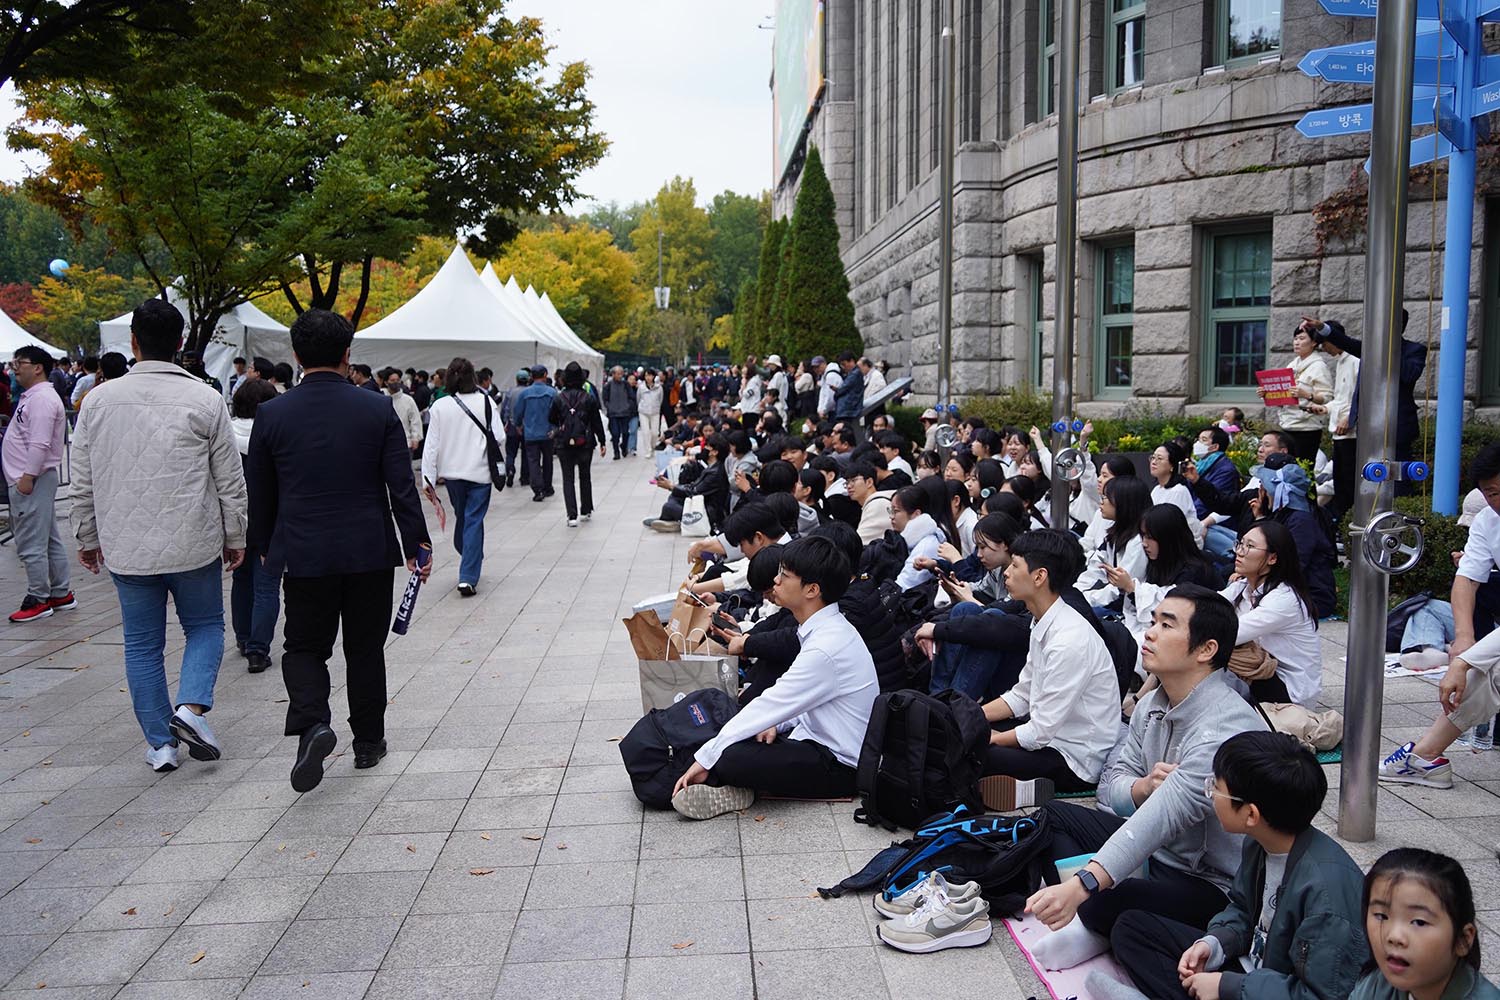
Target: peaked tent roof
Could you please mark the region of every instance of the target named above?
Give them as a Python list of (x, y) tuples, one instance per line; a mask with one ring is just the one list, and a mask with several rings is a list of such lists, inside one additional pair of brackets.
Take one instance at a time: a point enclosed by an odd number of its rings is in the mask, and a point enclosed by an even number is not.
[(591, 347), (574, 332), (557, 310), (546, 292), (541, 294), (540, 303), (557, 325), (571, 340), (575, 341), (592, 353), (596, 354), (602, 359), (602, 353)]
[(540, 325), (555, 331), (579, 351), (585, 353), (602, 365), (604, 355), (591, 347), (576, 335), (556, 311), (544, 307), (540, 298), (530, 285), (523, 291), (512, 274), (505, 284), (505, 290), (519, 303), (524, 312)]
[(476, 365), (502, 372), (542, 364), (553, 370), (575, 359), (571, 351), (563, 349), (555, 339), (506, 308), (483, 282), (459, 245), (446, 262), (419, 292), (392, 313), (355, 335), (352, 352), (353, 360), (377, 367), (387, 365), (428, 369), (445, 364), (455, 356), (467, 357)]
[(54, 358), (61, 357), (68, 354), (68, 352), (39, 339), (32, 335), (2, 311), (0, 311), (0, 352), (3, 352), (3, 358), (8, 361), (16, 349), (25, 346), (35, 346), (41, 348)]
[(501, 306), (515, 321), (533, 332), (539, 340), (553, 345), (559, 349), (571, 353), (577, 349), (565, 339), (560, 337), (549, 325), (539, 322), (500, 282), (492, 264), (487, 262), (485, 266), (479, 273), (480, 282), (494, 295)]
[[(234, 356), (263, 357), (273, 361), (293, 361), (288, 328), (249, 302), (241, 304), (220, 318), (213, 337), (204, 351), (203, 363), (205, 371), (227, 387)], [(130, 330), (132, 311), (99, 323), (101, 352), (114, 351), (130, 356)], [(167, 301), (176, 307), (186, 321), (189, 317), (189, 308), (175, 284), (168, 288)]]

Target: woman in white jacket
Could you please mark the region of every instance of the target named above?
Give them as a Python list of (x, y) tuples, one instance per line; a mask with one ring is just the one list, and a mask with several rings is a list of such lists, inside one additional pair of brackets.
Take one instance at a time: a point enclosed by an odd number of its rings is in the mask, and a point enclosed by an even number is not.
[(1278, 662), (1275, 676), (1247, 684), (1237, 678), (1230, 678), (1235, 687), (1255, 702), (1294, 703), (1314, 709), (1321, 693), (1322, 657), (1314, 606), (1306, 588), (1293, 536), (1282, 523), (1265, 518), (1246, 530), (1235, 549), (1235, 580), (1222, 593), (1234, 606), (1239, 618), (1237, 645), (1255, 641)]
[(435, 487), (445, 485), (454, 512), (454, 545), (461, 557), (457, 590), (464, 597), (475, 595), (483, 561), (484, 520), (490, 502), (491, 484), (485, 429), (487, 415), (489, 434), (502, 441), (504, 432), (499, 409), (476, 385), (473, 364), (466, 358), (453, 358), (444, 381), (449, 393), (432, 404), (421, 466), (424, 492), (435, 496)]
[(649, 369), (644, 376), (644, 381), (637, 387), (637, 407), (640, 424), (638, 435), (638, 454), (642, 457), (650, 457), (661, 434), (661, 416), (663, 396), (663, 389), (655, 371)]
[(952, 523), (947, 489), (941, 480), (930, 478), (920, 483), (898, 490), (891, 499), (891, 527), (901, 534), (908, 547), (908, 558), (895, 581), (904, 591), (920, 585), (934, 578), (930, 570), (917, 568), (915, 564), (918, 559), (934, 560), (942, 543), (957, 544), (956, 532)]
[(1091, 605), (1097, 608), (1119, 610), (1122, 602), (1122, 591), (1109, 581), (1108, 569), (1116, 568), (1137, 579), (1145, 575), (1147, 561), (1139, 531), (1142, 517), (1151, 504), (1149, 486), (1140, 478), (1123, 476), (1110, 479), (1105, 488), (1100, 509), (1102, 516), (1111, 522), (1098, 549), (1089, 557), (1084, 572), (1075, 585)]
[[(1279, 426), (1293, 440), (1293, 454), (1299, 460), (1316, 461), (1322, 434), (1326, 421), (1321, 412), (1310, 407), (1321, 407), (1333, 399), (1333, 386), (1325, 356), (1319, 349), (1318, 343), (1312, 339), (1304, 325), (1297, 328), (1292, 341), (1294, 355), (1290, 364), (1295, 380), (1293, 393), (1298, 399), (1297, 405), (1275, 408)], [(1257, 395), (1264, 398), (1267, 390), (1257, 387)]]

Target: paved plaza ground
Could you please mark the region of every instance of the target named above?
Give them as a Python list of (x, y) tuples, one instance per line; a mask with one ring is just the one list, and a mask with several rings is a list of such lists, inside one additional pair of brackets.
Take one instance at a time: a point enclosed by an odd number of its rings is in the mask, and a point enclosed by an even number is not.
[[(822, 901), (814, 891), (861, 867), (890, 837), (852, 822), (852, 805), (770, 802), (702, 824), (643, 810), (630, 792), (616, 744), (640, 714), (635, 659), (620, 620), (639, 597), (672, 589), (683, 573), (687, 541), (640, 527), (664, 494), (647, 484), (648, 462), (596, 460), (597, 516), (576, 530), (565, 527), (561, 496), (533, 505), (526, 490), (508, 491), (490, 506), (487, 557), (478, 597), (459, 598), (452, 544), (437, 545), (437, 566), (409, 635), (389, 642), (389, 756), (374, 770), (353, 771), (339, 668), (335, 672), (335, 727), (342, 743), (320, 788), (298, 797), (287, 783), (296, 740), (282, 735), (286, 696), (277, 670), (249, 676), (230, 635), (211, 719), (226, 757), (159, 776), (148, 769), (124, 682), (119, 607), (108, 579), (75, 573), (80, 609), (29, 625), (0, 627), (0, 995), (80, 998), (511, 998), (930, 998), (933, 982), (968, 984), (995, 998), (1047, 996), (1000, 925), (989, 946), (922, 957), (879, 946), (868, 898)], [(1463, 858), (1480, 897), (1487, 972), (1500, 970), (1500, 897), (1494, 848), (1500, 837), (1500, 753), (1459, 758), (1457, 789), (1380, 791), (1378, 842), (1349, 847), (1363, 865), (1396, 844), (1424, 845)], [(1386, 689), (1385, 745), (1415, 737), (1432, 717), (1436, 687), (1406, 679)], [(1324, 624), (1325, 702), (1342, 706), (1345, 626)], [(18, 607), (25, 585), (12, 545), (0, 549), (0, 607)], [(168, 672), (182, 645), (169, 626)], [(1333, 792), (1320, 824), (1332, 830)]]

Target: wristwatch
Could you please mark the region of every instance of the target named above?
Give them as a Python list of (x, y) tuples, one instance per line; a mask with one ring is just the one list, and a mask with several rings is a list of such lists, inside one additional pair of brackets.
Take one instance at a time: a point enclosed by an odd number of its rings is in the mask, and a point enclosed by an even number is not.
[(1092, 897), (1100, 891), (1100, 883), (1094, 874), (1086, 868), (1077, 871), (1076, 876), (1083, 885), (1088, 895)]

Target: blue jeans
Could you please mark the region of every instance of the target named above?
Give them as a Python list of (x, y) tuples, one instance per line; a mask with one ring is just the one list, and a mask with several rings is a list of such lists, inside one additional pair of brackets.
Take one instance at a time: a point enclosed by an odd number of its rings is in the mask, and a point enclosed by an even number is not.
[(1203, 550), (1211, 555), (1215, 562), (1232, 561), (1234, 549), (1237, 542), (1237, 537), (1234, 531), (1222, 524), (1215, 524), (1207, 529), (1204, 540)]
[[(1015, 683), (1026, 660), (1027, 648), (1014, 652), (983, 648), (950, 642), (942, 642), (933, 660), (930, 687), (932, 694), (950, 688), (976, 699), (987, 699), (1009, 690)], [(975, 614), (1005, 614), (997, 609), (989, 609), (966, 601), (952, 606), (949, 621)]]
[(247, 548), (244, 561), (233, 573), (231, 592), (231, 622), (237, 645), (246, 653), (269, 654), (279, 613), (282, 567), (278, 564), (262, 565), (259, 551)]
[(1445, 651), (1455, 638), (1455, 622), (1450, 602), (1430, 599), (1424, 606), (1411, 615), (1404, 628), (1401, 644), (1401, 651), (1409, 651), (1424, 647)]
[[(197, 570), (154, 575), (127, 575), (111, 573), (121, 602), (124, 635), (125, 671), (135, 714), (149, 744), (156, 749), (174, 741), (168, 725), (175, 706), (189, 704), (211, 708), (216, 680), (223, 653), (223, 597), (219, 561), (215, 561)], [(186, 638), (176, 701), (169, 698), (164, 659), (167, 597), (170, 593)]]
[(459, 576), (459, 582), (477, 585), (482, 567), (484, 542), (484, 519), (490, 502), (491, 484), (449, 479), (445, 482), (454, 512), (454, 544), (461, 557)]
[(628, 442), (627, 453), (634, 453), (637, 449), (638, 438), (640, 423), (640, 419), (638, 415), (634, 415), (630, 417), (628, 428)]

